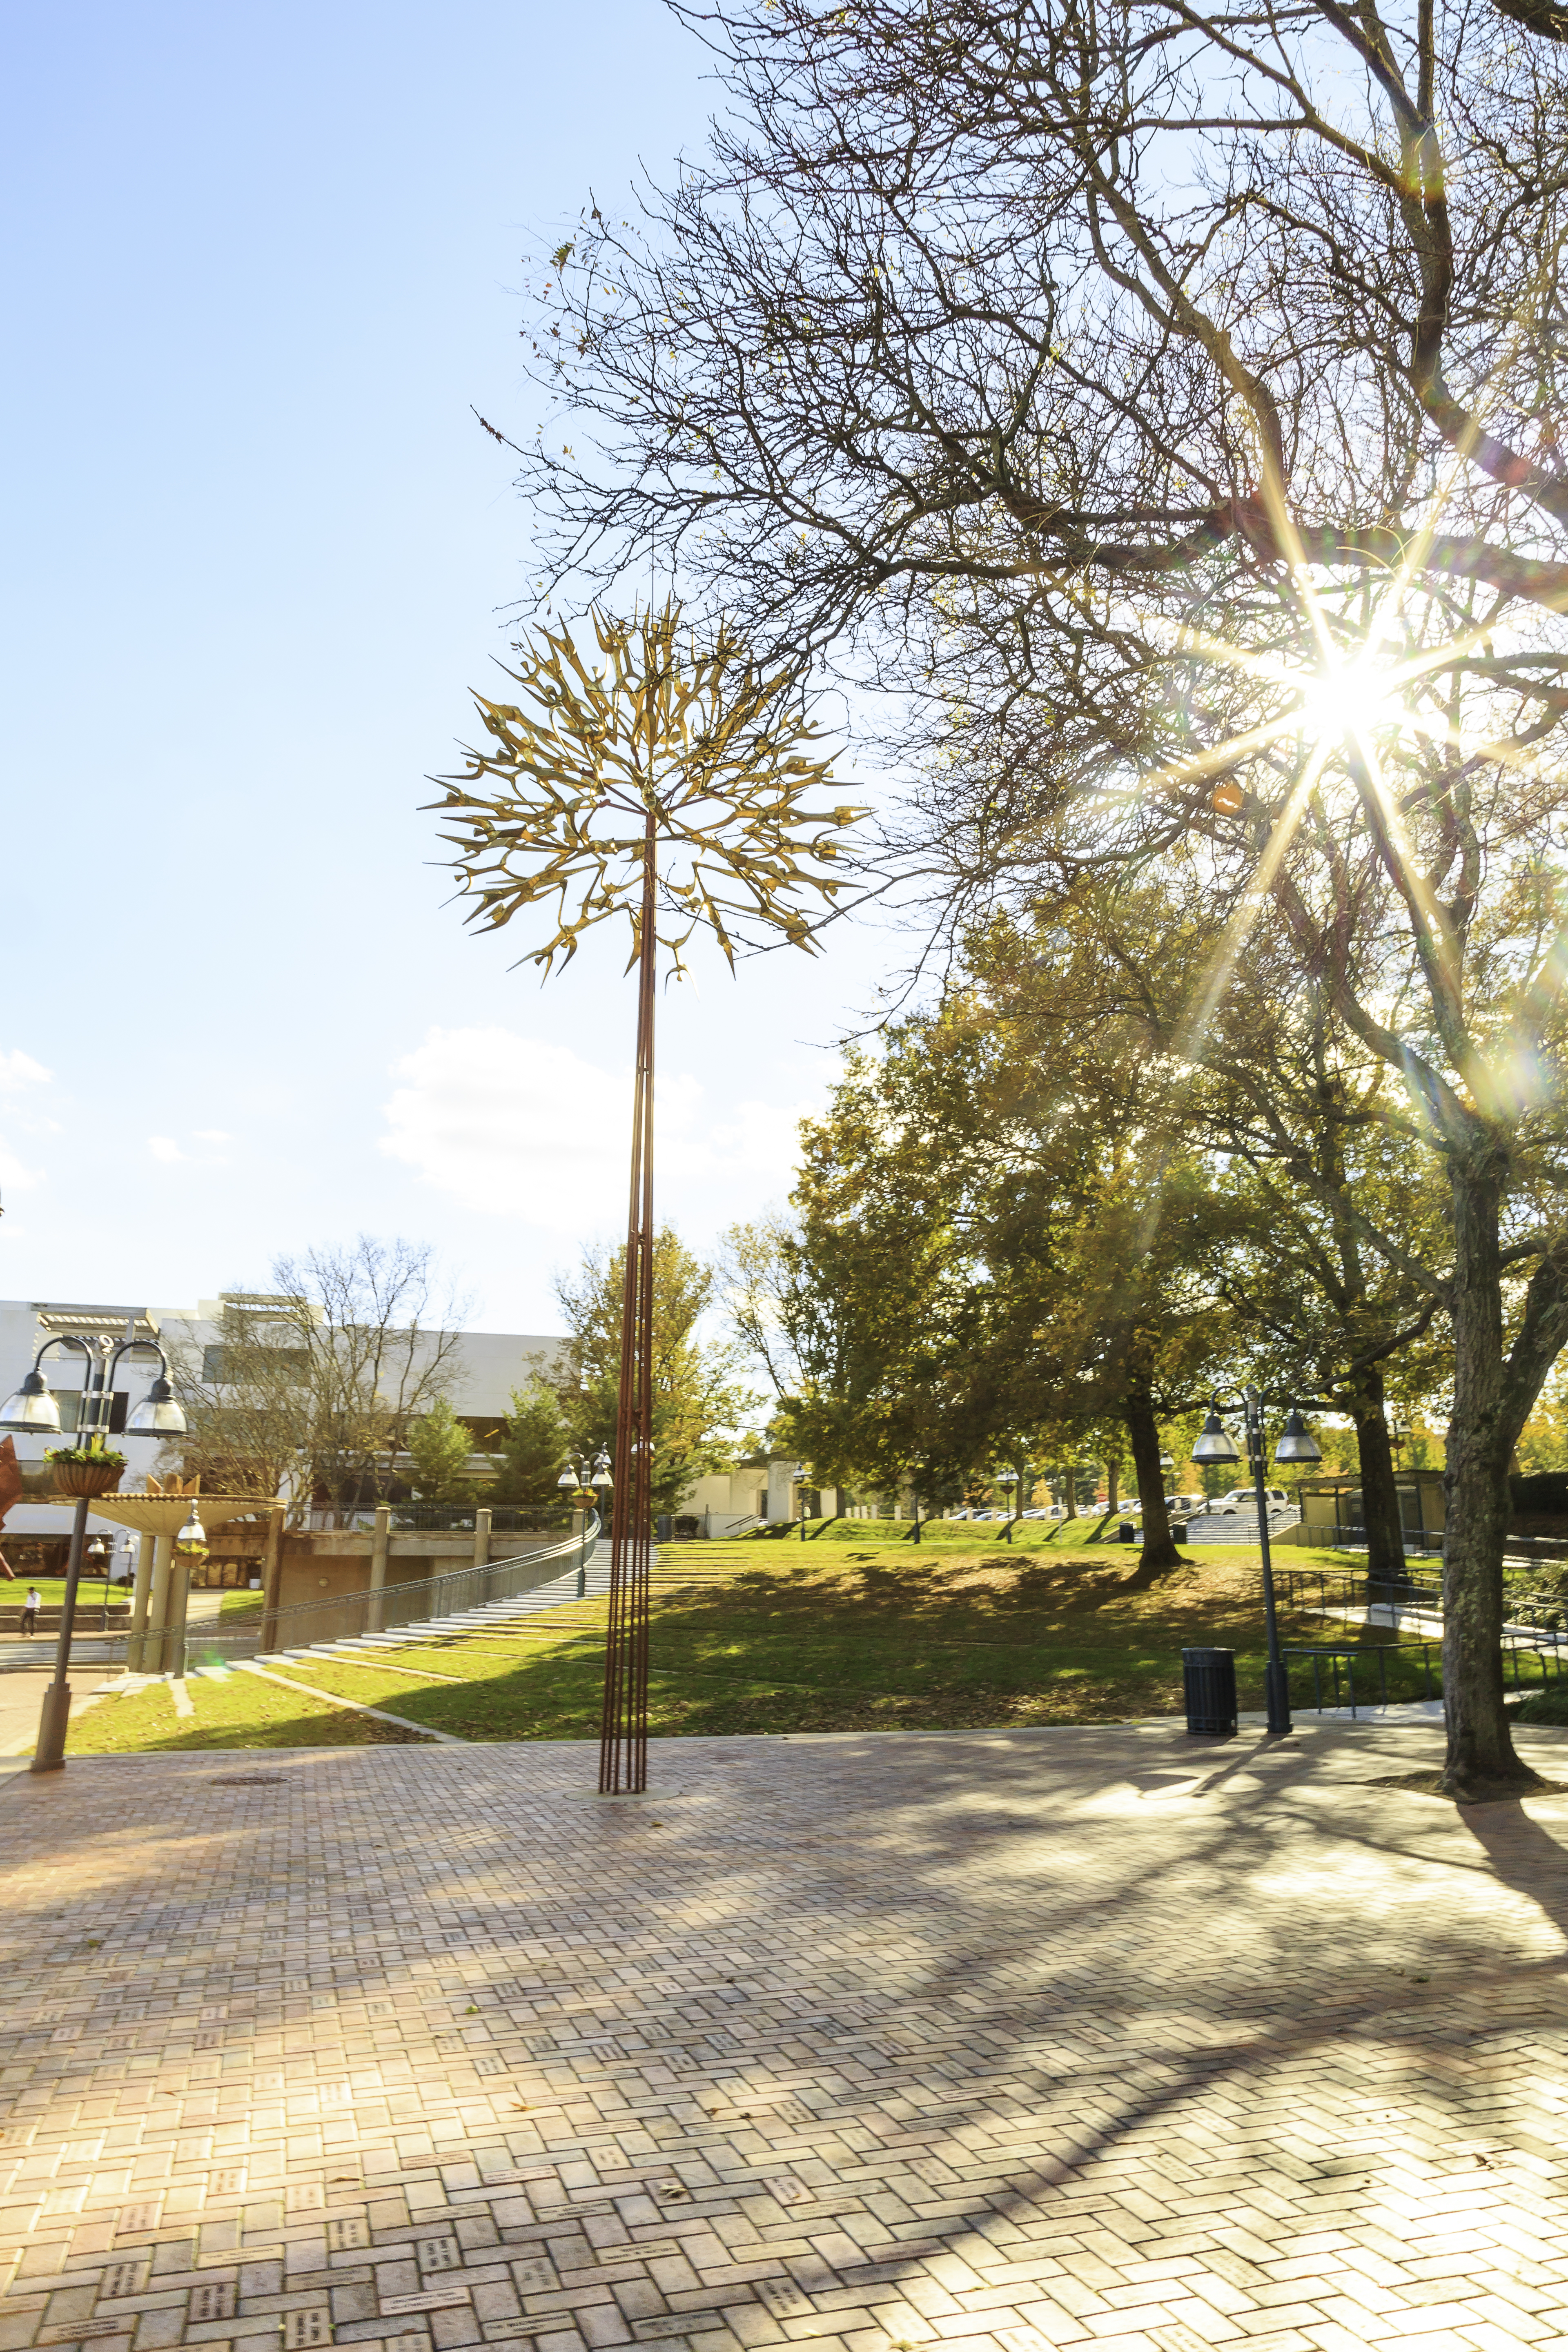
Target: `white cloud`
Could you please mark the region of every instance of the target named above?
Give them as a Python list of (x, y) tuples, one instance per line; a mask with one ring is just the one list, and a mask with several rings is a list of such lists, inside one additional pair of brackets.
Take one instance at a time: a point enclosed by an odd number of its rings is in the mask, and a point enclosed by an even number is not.
[(154, 1136), (148, 1139), (148, 1148), (153, 1157), (162, 1162), (171, 1163), (183, 1161), (186, 1156), (172, 1138)]
[(50, 1072), (18, 1048), (7, 1052), (0, 1049), (0, 1092), (17, 1092), (26, 1086), (47, 1083), (52, 1076)]
[[(580, 1236), (618, 1225), (625, 1214), (631, 1097), (631, 1071), (597, 1067), (566, 1047), (526, 1037), (499, 1026), (430, 1031), (424, 1044), (393, 1066), (397, 1087), (384, 1108), (388, 1129), (380, 1147), (468, 1208)], [(689, 1074), (670, 1074), (658, 1078), (655, 1170), (660, 1208), (677, 1216), (700, 1199), (703, 1214), (722, 1223), (788, 1191), (795, 1159), (797, 1120), (815, 1105), (724, 1101), (710, 1106), (708, 1087)]]

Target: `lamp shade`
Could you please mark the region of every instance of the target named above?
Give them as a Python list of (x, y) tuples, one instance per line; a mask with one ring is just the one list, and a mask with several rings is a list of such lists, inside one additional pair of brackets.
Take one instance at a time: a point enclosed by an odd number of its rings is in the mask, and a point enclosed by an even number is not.
[(19, 1390), (7, 1399), (0, 1409), (0, 1430), (20, 1433), (61, 1433), (58, 1407), (43, 1374), (35, 1368), (26, 1377)]
[(184, 1434), (187, 1424), (183, 1409), (174, 1399), (167, 1379), (160, 1377), (153, 1384), (146, 1398), (128, 1413), (125, 1427), (126, 1434), (163, 1437)]
[(998, 1472), (996, 1483), (1005, 1487), (1011, 1488), (1018, 1484), (1018, 1473), (1014, 1469), (1008, 1468)]
[(569, 1465), (561, 1475), (556, 1482), (558, 1489), (563, 1492), (576, 1491), (580, 1482), (576, 1471)]
[(1237, 1463), (1240, 1457), (1236, 1446), (1223, 1424), (1216, 1409), (1211, 1408), (1203, 1431), (1192, 1448), (1192, 1461), (1202, 1464), (1228, 1465)]
[(1313, 1464), (1321, 1461), (1321, 1453), (1298, 1409), (1290, 1408), (1273, 1457), (1277, 1463)]
[(205, 1549), (207, 1541), (205, 1530), (201, 1521), (196, 1502), (192, 1499), (189, 1514), (176, 1538), (176, 1549), (183, 1552)]

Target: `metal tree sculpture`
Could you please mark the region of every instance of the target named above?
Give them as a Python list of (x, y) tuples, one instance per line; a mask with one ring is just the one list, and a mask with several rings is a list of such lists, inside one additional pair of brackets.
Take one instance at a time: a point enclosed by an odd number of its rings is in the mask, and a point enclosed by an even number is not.
[(568, 632), (544, 631), (523, 646), (520, 704), (475, 698), (492, 745), (471, 753), (461, 775), (440, 779), (462, 890), (478, 900), (468, 919), (491, 930), (542, 901), (553, 901), (554, 931), (525, 958), (549, 972), (595, 923), (625, 913), (640, 982), (615, 1468), (616, 1482), (600, 1763), (601, 1792), (641, 1791), (646, 1786), (653, 1416), (653, 1096), (656, 963), (661, 945), (680, 971), (682, 948), (699, 928), (710, 929), (732, 968), (737, 946), (779, 938), (811, 952), (815, 935), (801, 901), (836, 897), (843, 883), (830, 871), (858, 807), (807, 808), (806, 795), (831, 782), (830, 761), (810, 756), (819, 737), (796, 694), (758, 672), (740, 641), (722, 626), (708, 649), (689, 643), (682, 665), (679, 608), (672, 604), (624, 623), (594, 615), (600, 665), (585, 660)]

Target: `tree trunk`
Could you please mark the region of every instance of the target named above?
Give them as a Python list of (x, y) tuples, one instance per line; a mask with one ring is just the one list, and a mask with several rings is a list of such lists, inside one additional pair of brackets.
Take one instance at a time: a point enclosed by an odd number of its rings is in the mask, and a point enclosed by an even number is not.
[(1542, 1785), (1539, 1777), (1516, 1756), (1505, 1707), (1501, 1650), (1503, 1554), (1510, 1511), (1507, 1468), (1517, 1433), (1504, 1416), (1503, 1328), (1499, 1233), (1503, 1161), (1488, 1137), (1454, 1151), (1450, 1173), (1455, 1255), (1451, 1309), (1455, 1348), (1455, 1387), (1445, 1470), (1445, 1515), (1443, 1669), (1447, 1741), (1441, 1787), (1459, 1801), (1479, 1801)]
[(1114, 1514), (1118, 1510), (1120, 1493), (1120, 1463), (1117, 1459), (1107, 1460), (1107, 1513)]
[(1128, 1429), (1142, 1515), (1143, 1542), (1134, 1581), (1150, 1581), (1185, 1563), (1172, 1536), (1164, 1498), (1164, 1474), (1161, 1466), (1159, 1436), (1152, 1401), (1145, 1395), (1129, 1397), (1123, 1404), (1123, 1418)]
[(1065, 1520), (1073, 1520), (1079, 1516), (1076, 1496), (1076, 1470), (1068, 1470), (1063, 1474), (1065, 1502)]
[(1368, 1543), (1368, 1574), (1373, 1581), (1395, 1582), (1405, 1578), (1405, 1567), (1401, 1515), (1391, 1445), (1384, 1414), (1383, 1380), (1375, 1370), (1366, 1370), (1358, 1379), (1352, 1404), (1357, 1437), (1363, 1513)]

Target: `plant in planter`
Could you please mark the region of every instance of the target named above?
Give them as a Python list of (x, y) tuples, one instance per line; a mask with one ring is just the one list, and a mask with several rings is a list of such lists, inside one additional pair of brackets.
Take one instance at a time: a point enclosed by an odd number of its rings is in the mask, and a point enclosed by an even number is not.
[(53, 1470), (55, 1492), (79, 1496), (107, 1494), (117, 1487), (127, 1459), (122, 1454), (94, 1445), (51, 1449), (46, 1456)]

